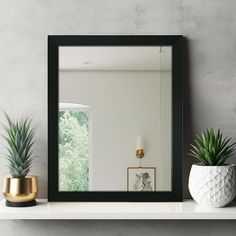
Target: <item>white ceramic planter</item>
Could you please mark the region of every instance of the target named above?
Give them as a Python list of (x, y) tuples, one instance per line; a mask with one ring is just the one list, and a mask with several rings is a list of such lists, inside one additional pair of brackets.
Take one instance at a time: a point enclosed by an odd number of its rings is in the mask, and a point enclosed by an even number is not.
[(191, 194), (193, 198), (197, 203), (211, 207), (222, 207), (226, 205), (232, 201), (235, 197), (236, 193), (235, 174), (235, 165), (231, 164), (222, 166), (204, 166), (201, 164), (193, 164), (191, 168), (189, 179), (189, 189)]

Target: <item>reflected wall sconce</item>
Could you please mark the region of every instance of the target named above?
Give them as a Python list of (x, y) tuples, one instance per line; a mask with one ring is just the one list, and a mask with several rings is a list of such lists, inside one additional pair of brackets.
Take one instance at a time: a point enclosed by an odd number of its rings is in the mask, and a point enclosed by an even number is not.
[(141, 136), (137, 136), (136, 145), (136, 158), (140, 159), (144, 157), (144, 152), (143, 141)]

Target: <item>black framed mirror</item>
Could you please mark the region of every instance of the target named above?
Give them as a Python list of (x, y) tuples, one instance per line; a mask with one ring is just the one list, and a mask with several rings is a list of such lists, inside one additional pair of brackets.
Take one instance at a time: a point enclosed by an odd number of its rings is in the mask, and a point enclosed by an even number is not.
[(182, 36), (142, 36), (114, 35), (110, 36), (100, 35), (90, 36), (48, 36), (48, 201), (134, 201), (138, 202), (149, 201), (182, 201), (182, 63)]

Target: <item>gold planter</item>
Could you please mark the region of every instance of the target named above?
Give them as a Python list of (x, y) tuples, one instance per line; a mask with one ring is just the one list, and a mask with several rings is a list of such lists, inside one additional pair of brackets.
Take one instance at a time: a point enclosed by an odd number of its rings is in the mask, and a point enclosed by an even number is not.
[(36, 205), (36, 201), (35, 200), (38, 194), (38, 185), (37, 176), (27, 176), (23, 178), (14, 178), (10, 176), (6, 176), (4, 179), (3, 189), (3, 193), (6, 200), (6, 205), (9, 206), (19, 207), (22, 206), (31, 206)]

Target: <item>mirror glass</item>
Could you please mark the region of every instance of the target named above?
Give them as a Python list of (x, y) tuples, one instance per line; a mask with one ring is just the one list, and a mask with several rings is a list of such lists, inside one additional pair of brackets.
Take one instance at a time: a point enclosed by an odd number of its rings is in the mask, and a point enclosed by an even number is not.
[(171, 191), (172, 163), (172, 113), (172, 47), (144, 46), (59, 46), (59, 112), (58, 116), (59, 134), (58, 140), (59, 144), (59, 191), (75, 192), (82, 191)]

